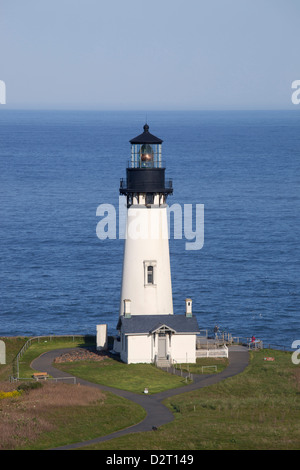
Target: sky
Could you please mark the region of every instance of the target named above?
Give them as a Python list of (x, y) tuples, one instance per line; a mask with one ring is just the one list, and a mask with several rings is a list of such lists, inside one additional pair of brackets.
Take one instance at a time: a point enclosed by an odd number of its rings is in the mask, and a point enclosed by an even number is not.
[(291, 99), (293, 81), (300, 80), (299, 46), (300, 42), (300, 0), (294, 0), (0, 0), (0, 79), (6, 84), (6, 104), (1, 104), (0, 109), (87, 109), (110, 110), (190, 110), (223, 109), (295, 109)]

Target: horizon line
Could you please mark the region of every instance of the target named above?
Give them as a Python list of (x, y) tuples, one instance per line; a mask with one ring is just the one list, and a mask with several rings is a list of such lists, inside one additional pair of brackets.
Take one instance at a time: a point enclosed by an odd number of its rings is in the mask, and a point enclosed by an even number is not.
[[(236, 111), (247, 112), (251, 111), (255, 112), (264, 111), (295, 111), (300, 110), (294, 104), (293, 107), (279, 108), (212, 108), (176, 108), (152, 109), (147, 111), (148, 113), (155, 112), (217, 112)], [(2, 109), (8, 111), (74, 111), (83, 111), (106, 112), (145, 112), (144, 109), (136, 108), (138, 109), (122, 108), (74, 108), (68, 107), (64, 108), (34, 107), (10, 107), (6, 105), (2, 105), (5, 107), (0, 106), (0, 113)]]

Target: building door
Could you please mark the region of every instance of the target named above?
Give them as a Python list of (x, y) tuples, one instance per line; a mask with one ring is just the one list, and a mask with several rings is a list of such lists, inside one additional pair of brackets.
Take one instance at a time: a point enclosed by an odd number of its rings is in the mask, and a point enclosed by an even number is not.
[(167, 354), (167, 347), (166, 343), (167, 337), (165, 334), (160, 333), (158, 337), (158, 358), (166, 358)]

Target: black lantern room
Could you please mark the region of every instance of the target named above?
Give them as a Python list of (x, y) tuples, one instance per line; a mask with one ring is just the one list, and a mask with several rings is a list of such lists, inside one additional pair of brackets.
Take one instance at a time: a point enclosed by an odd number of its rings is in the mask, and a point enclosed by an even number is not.
[(143, 126), (144, 132), (130, 141), (131, 145), (131, 159), (127, 168), (127, 180), (121, 179), (120, 188), (120, 194), (131, 196), (142, 193), (147, 194), (163, 194), (166, 196), (173, 193), (172, 180), (165, 181), (165, 169), (162, 163), (162, 140), (150, 133), (148, 123)]

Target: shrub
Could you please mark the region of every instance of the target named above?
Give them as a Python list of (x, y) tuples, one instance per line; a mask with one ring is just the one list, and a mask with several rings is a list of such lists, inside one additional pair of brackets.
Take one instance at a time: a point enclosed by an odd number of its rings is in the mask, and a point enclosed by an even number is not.
[(42, 387), (44, 385), (40, 382), (37, 381), (33, 382), (21, 383), (17, 388), (17, 389), (20, 393), (23, 392), (28, 392), (31, 390), (37, 389)]
[(11, 398), (21, 395), (21, 391), (15, 390), (14, 391), (4, 392), (5, 391), (0, 391), (0, 400), (7, 398)]

